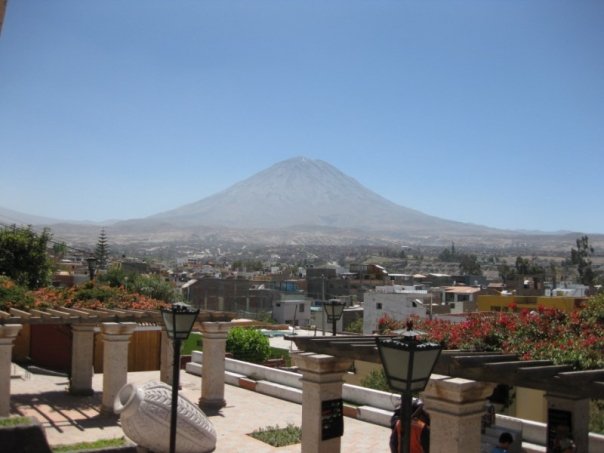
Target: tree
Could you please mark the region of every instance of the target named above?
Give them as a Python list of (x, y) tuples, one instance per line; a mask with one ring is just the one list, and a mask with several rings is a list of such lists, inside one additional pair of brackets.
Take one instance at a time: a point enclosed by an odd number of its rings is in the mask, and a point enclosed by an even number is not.
[(525, 275), (529, 274), (529, 260), (520, 256), (517, 256), (515, 264), (515, 266), (517, 274), (521, 275)]
[(57, 262), (61, 260), (65, 255), (67, 251), (67, 245), (63, 242), (55, 242), (52, 247), (52, 251), (54, 258)]
[(555, 289), (557, 286), (558, 278), (557, 280), (558, 271), (556, 262), (552, 259), (549, 264), (548, 273), (549, 271), (549, 276), (551, 280), (552, 284), (552, 289)]
[(449, 248), (444, 249), (438, 256), (439, 260), (445, 262), (451, 262), (458, 261), (461, 257), (456, 250), (453, 241), (449, 250)]
[(445, 248), (438, 256), (438, 258), (440, 261), (447, 262), (454, 261), (454, 259), (449, 248)]
[(464, 254), (460, 256), (460, 262), (459, 267), (462, 274), (469, 275), (482, 275), (481, 265), (478, 263), (477, 256), (472, 254)]
[(516, 259), (516, 263), (515, 265), (517, 274), (522, 275), (539, 275), (545, 273), (545, 269), (537, 262), (537, 258), (533, 257), (531, 260), (518, 256)]
[(109, 255), (109, 247), (106, 233), (104, 229), (101, 229), (95, 250), (95, 256), (97, 260), (97, 264), (99, 269), (106, 269), (107, 267)]
[(50, 281), (51, 266), (47, 251), (48, 244), (52, 237), (49, 229), (45, 229), (40, 233), (34, 232), (30, 227), (24, 228), (13, 225), (0, 230), (0, 275), (7, 275), (19, 285), (34, 289), (47, 285)]
[(500, 276), (504, 283), (506, 282), (515, 280), (517, 277), (517, 273), (516, 268), (509, 265), (506, 260), (503, 260), (501, 264), (498, 267), (498, 271)]
[(576, 240), (577, 249), (571, 248), (571, 260), (572, 264), (576, 265), (579, 276), (579, 279), (582, 284), (589, 286), (593, 286), (595, 278), (595, 274), (592, 268), (592, 264), (591, 257), (595, 251), (590, 245), (588, 236), (584, 235)]

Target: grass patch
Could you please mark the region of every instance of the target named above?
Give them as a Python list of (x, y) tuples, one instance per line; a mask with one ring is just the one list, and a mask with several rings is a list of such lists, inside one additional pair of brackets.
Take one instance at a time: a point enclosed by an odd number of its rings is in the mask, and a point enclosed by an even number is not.
[(270, 426), (256, 430), (249, 435), (254, 438), (275, 447), (281, 447), (296, 444), (301, 442), (301, 428), (289, 423), (286, 428), (280, 428), (278, 425)]
[(271, 347), (270, 349), (270, 353), (269, 358), (271, 359), (280, 358), (284, 359), (285, 363), (287, 367), (291, 366), (291, 358), (289, 353), (287, 350)]
[(196, 332), (192, 332), (186, 340), (182, 342), (181, 355), (191, 355), (192, 351), (196, 350), (201, 351), (203, 350), (202, 339), (202, 335)]
[(31, 425), (32, 423), (31, 419), (27, 417), (18, 416), (14, 416), (12, 417), (0, 418), (0, 427), (8, 427), (20, 425)]
[(126, 445), (126, 439), (123, 437), (119, 438), (115, 438), (111, 439), (99, 440), (92, 442), (82, 442), (74, 444), (64, 445), (59, 445), (52, 448), (53, 453), (62, 453), (77, 452), (83, 450), (97, 449), (113, 447), (120, 447)]

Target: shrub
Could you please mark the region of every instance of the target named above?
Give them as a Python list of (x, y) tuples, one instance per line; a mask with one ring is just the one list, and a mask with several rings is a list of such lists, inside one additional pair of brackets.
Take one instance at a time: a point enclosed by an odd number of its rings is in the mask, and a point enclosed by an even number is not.
[(354, 333), (362, 334), (363, 330), (363, 318), (358, 318), (349, 324), (347, 328), (345, 330), (349, 332)]
[(34, 299), (28, 292), (27, 288), (16, 284), (13, 280), (5, 276), (0, 276), (0, 310), (7, 310), (11, 308), (16, 308), (27, 309), (34, 305)]
[(388, 384), (384, 370), (381, 368), (372, 370), (366, 377), (362, 379), (361, 384), (364, 387), (372, 389), (390, 392), (391, 390)]
[(267, 360), (270, 355), (270, 347), (269, 340), (260, 331), (252, 329), (246, 329), (237, 327), (230, 330), (227, 337), (226, 350), (233, 354), (233, 358), (254, 363), (261, 363)]

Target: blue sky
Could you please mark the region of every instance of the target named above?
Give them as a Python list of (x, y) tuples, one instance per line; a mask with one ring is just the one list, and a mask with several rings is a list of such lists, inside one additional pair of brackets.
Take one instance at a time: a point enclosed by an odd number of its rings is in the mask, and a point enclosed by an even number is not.
[(601, 207), (604, 154), (604, 1), (514, 1), (256, 0), (252, 1), (198, 0), (9, 0), (0, 41), (0, 207), (56, 218), (96, 220), (143, 217), (196, 201), (219, 191), (279, 161), (300, 155), (325, 160), (372, 190), (397, 203), (439, 217), (509, 229), (569, 230), (604, 234), (604, 211)]

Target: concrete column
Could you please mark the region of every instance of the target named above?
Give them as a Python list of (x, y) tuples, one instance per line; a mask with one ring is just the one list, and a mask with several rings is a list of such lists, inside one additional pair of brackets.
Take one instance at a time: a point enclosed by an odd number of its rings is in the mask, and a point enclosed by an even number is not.
[(94, 392), (92, 387), (93, 369), (94, 341), (94, 332), (95, 324), (75, 324), (71, 326), (72, 330), (71, 377), (70, 375), (69, 393), (76, 395), (92, 395)]
[(433, 374), (422, 396), (425, 406), (431, 417), (430, 451), (445, 451), (449, 453), (464, 453), (481, 451), (481, 418), (484, 412), (485, 399), (492, 394), (495, 384)]
[(573, 440), (576, 445), (576, 452), (585, 452), (589, 451), (589, 418), (590, 410), (589, 399), (584, 399), (572, 398), (567, 395), (563, 395), (550, 393), (546, 393), (545, 397), (547, 401), (548, 416), (547, 427), (547, 452), (551, 452), (556, 435), (564, 435), (564, 431), (568, 432), (568, 436)]
[(329, 424), (333, 420), (325, 420), (326, 415), (324, 411), (323, 402), (342, 400), (343, 376), (354, 362), (350, 359), (338, 358), (329, 355), (309, 353), (297, 353), (292, 355), (292, 360), (302, 374), (302, 390), (303, 394), (302, 411), (302, 453), (329, 453), (340, 452), (341, 446), (341, 436), (324, 439), (324, 424)]
[(109, 322), (101, 323), (102, 338), (104, 343), (103, 368), (103, 389), (101, 411), (105, 413), (113, 413), (113, 406), (115, 398), (122, 387), (127, 383), (128, 363), (128, 345), (132, 334), (136, 327), (136, 323), (132, 322), (121, 323)]
[(5, 417), (9, 416), (10, 408), (10, 392), (11, 374), (12, 352), (14, 342), (19, 332), (22, 328), (22, 324), (7, 324), (5, 325), (0, 325), (0, 417)]
[(173, 378), (173, 369), (172, 367), (174, 358), (173, 349), (173, 345), (168, 335), (166, 328), (162, 327), (161, 333), (160, 356), (160, 381), (172, 386)]
[(201, 398), (199, 402), (200, 407), (205, 410), (216, 410), (225, 406), (226, 402), (224, 398), (225, 374), (225, 358), (227, 334), (231, 324), (226, 322), (202, 322), (202, 328), (203, 344), (202, 375)]

